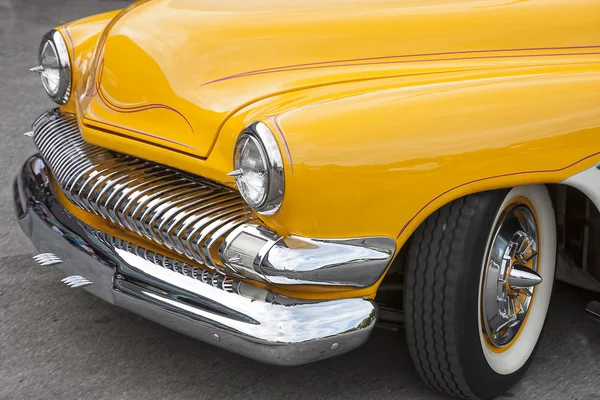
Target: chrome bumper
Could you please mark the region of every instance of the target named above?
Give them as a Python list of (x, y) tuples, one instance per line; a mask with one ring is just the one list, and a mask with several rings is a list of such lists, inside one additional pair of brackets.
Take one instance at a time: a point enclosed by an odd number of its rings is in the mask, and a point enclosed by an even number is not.
[[(239, 283), (237, 292), (225, 290), (225, 286), (207, 284), (186, 269), (166, 268), (165, 256), (151, 255), (134, 245), (136, 251), (127, 251), (106, 239), (106, 234), (94, 230), (66, 210), (57, 199), (50, 184), (49, 172), (41, 157), (34, 156), (27, 160), (14, 182), (14, 203), (20, 226), (41, 253), (53, 253), (47, 259), (48, 263), (68, 277), (79, 276), (66, 281), (73, 285), (85, 285), (83, 289), (102, 299), (182, 333), (256, 360), (279, 365), (297, 365), (331, 357), (355, 349), (366, 341), (374, 326), (377, 316), (377, 308), (373, 301), (362, 299), (346, 299), (330, 301), (303, 301), (277, 295), (244, 283)], [(157, 264), (156, 259), (161, 259), (163, 265)]]

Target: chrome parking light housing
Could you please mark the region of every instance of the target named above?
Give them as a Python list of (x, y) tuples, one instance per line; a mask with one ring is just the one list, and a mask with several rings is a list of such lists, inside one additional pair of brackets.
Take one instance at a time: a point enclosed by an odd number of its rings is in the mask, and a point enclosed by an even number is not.
[(282, 156), (274, 136), (268, 127), (263, 122), (256, 122), (247, 127), (239, 136), (234, 151), (234, 170), (229, 175), (234, 177), (241, 194), (251, 208), (264, 215), (273, 215), (281, 206), (284, 193), (284, 172)]
[(265, 227), (248, 223), (240, 225), (226, 237), (219, 249), (219, 256), (229, 274), (280, 285), (319, 285), (365, 287), (373, 285), (383, 276), (395, 253), (396, 245), (393, 239), (381, 236), (343, 239), (316, 239), (293, 236), (282, 237)]

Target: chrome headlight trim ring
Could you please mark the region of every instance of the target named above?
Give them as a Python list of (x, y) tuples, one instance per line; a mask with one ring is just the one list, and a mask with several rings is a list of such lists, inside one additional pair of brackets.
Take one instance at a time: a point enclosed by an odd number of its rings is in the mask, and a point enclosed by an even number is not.
[(55, 94), (47, 86), (43, 78), (41, 79), (46, 92), (53, 101), (59, 104), (66, 104), (69, 99), (71, 94), (72, 82), (71, 65), (70, 58), (66, 42), (60, 33), (56, 30), (52, 30), (44, 35), (40, 44), (38, 55), (39, 66), (37, 71), (41, 76), (44, 72), (44, 66), (42, 62), (42, 53), (46, 45), (50, 45), (57, 58), (59, 71), (59, 80), (58, 87)]
[[(273, 134), (267, 125), (261, 122), (255, 122), (247, 127), (239, 136), (236, 143), (233, 162), (236, 169), (230, 175), (235, 177), (242, 196), (254, 210), (263, 215), (272, 215), (276, 213), (281, 206), (283, 200), (285, 183), (283, 159), (276, 140)], [(246, 140), (249, 135), (252, 138), (254, 143), (258, 145), (261, 155), (266, 166), (267, 174), (266, 193), (259, 204), (252, 204), (247, 198), (240, 185), (240, 180), (244, 179), (244, 170), (238, 169), (241, 162), (237, 158), (239, 144)]]

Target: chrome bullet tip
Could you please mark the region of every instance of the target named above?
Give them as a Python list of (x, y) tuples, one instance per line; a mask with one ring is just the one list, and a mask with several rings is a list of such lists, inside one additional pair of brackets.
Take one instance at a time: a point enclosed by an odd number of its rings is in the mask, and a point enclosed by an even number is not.
[(236, 178), (243, 175), (243, 171), (241, 169), (237, 169), (233, 171), (227, 174), (227, 175), (232, 177), (236, 177)]

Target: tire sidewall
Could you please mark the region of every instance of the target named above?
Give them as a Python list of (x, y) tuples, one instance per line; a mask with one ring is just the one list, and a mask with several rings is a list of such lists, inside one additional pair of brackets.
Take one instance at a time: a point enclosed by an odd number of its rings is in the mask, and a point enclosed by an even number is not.
[[(459, 290), (456, 294), (459, 298), (458, 304), (463, 306), (462, 320), (457, 326), (465, 327), (459, 347), (459, 355), (462, 365), (466, 367), (464, 372), (467, 383), (476, 396), (483, 398), (494, 398), (507, 390), (523, 376), (532, 360), (539, 343), (551, 295), (554, 277), (556, 252), (556, 238), (555, 217), (551, 200), (544, 185), (530, 185), (513, 188), (509, 191), (498, 191), (498, 196), (490, 202), (481, 216), (480, 224), (473, 223), (468, 234), (474, 239), (470, 254), (463, 290)], [(530, 201), (535, 210), (540, 238), (540, 259), (539, 268), (544, 280), (536, 289), (531, 309), (526, 322), (513, 345), (506, 352), (494, 353), (487, 348), (480, 333), (482, 329), (480, 314), (481, 300), (481, 284), (486, 253), (491, 242), (494, 229), (502, 211), (516, 197), (525, 197)]]

